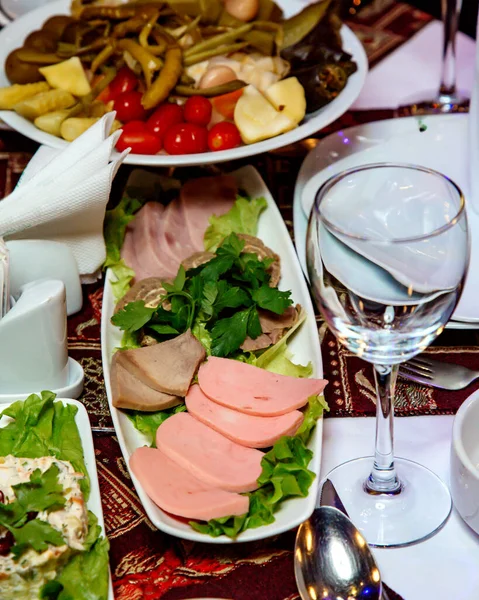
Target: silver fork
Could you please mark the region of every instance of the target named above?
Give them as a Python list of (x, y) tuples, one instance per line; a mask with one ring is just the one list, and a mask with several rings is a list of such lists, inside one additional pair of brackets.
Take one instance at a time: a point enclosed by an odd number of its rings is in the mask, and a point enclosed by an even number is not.
[(399, 376), (419, 383), (447, 390), (457, 390), (465, 388), (479, 377), (479, 371), (475, 371), (462, 366), (435, 360), (424, 355), (420, 355), (400, 365), (399, 370)]

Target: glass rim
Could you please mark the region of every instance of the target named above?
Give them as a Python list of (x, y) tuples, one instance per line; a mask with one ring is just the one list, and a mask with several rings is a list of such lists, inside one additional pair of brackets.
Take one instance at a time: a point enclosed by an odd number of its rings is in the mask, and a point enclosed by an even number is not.
[[(396, 244), (423, 241), (435, 236), (440, 235), (457, 224), (462, 215), (466, 217), (465, 210), (465, 197), (460, 187), (448, 176), (433, 169), (412, 163), (378, 162), (376, 163), (370, 163), (345, 170), (331, 177), (320, 186), (316, 193), (313, 208), (322, 222), (335, 232), (348, 238), (360, 241), (382, 244)], [(419, 171), (439, 177), (448, 183), (456, 192), (459, 198), (459, 206), (453, 218), (447, 223), (429, 233), (402, 238), (394, 238), (386, 240), (382, 239), (376, 239), (371, 237), (354, 234), (345, 230), (331, 222), (320, 209), (321, 202), (325, 199), (327, 193), (339, 182), (349, 175), (368, 170), (376, 169), (378, 168), (398, 168)]]

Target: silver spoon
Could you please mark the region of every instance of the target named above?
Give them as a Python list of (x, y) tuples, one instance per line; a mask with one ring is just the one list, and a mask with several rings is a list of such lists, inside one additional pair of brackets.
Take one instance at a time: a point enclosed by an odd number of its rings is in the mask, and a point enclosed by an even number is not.
[(315, 510), (312, 516), (300, 526), (296, 537), (294, 563), (296, 582), (302, 600), (381, 600), (381, 586), (380, 573), (373, 556), (364, 538), (348, 518), (335, 508), (326, 505)]

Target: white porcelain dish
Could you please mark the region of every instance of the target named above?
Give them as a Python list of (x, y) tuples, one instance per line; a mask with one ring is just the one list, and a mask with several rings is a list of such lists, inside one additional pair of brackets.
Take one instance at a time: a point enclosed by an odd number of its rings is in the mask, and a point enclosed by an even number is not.
[[(334, 101), (307, 117), (304, 123), (288, 133), (254, 144), (246, 145), (230, 150), (192, 155), (171, 156), (164, 154), (152, 155), (129, 154), (125, 160), (125, 164), (157, 166), (183, 166), (208, 164), (238, 159), (262, 153), (293, 143), (311, 135), (323, 128), (344, 114), (353, 103), (361, 91), (368, 69), (367, 57), (360, 41), (347, 26), (343, 26), (341, 32), (344, 50), (352, 55), (358, 66), (357, 72), (350, 77), (345, 88)], [(0, 87), (9, 85), (3, 67), (6, 58), (12, 50), (19, 47), (30, 32), (39, 28), (42, 23), (52, 15), (69, 14), (70, 0), (56, 0), (22, 16), (0, 31)], [(63, 148), (68, 142), (41, 131), (30, 122), (12, 111), (0, 111), (0, 118), (10, 126), (24, 135), (42, 144), (57, 148)]]
[(479, 391), (475, 391), (461, 406), (454, 419), (451, 450), (451, 466), (450, 479), (451, 489), (454, 505), (463, 519), (479, 535), (479, 437), (477, 433), (479, 429)]
[[(75, 419), (79, 432), (83, 449), (85, 462), (89, 477), (91, 486), (90, 495), (87, 505), (88, 509), (94, 513), (102, 530), (102, 535), (105, 535), (105, 531), (99, 484), (93, 441), (90, 422), (87, 411), (82, 403), (74, 399), (60, 398), (55, 401), (60, 401), (64, 404), (71, 404), (77, 407), (78, 409)], [(0, 427), (6, 426), (11, 419), (3, 416), (0, 420)], [(112, 585), (110, 575), (109, 592), (108, 600), (114, 600)], [(6, 409), (9, 405), (1, 405), (0, 412)]]
[[(328, 178), (346, 169), (364, 164), (389, 161), (415, 163), (435, 169), (451, 177), (462, 188), (467, 200), (469, 187), (467, 165), (467, 153), (468, 115), (451, 115), (447, 116), (430, 116), (420, 119), (416, 117), (386, 120), (354, 127), (334, 133), (323, 140), (308, 155), (303, 163), (295, 186), (293, 208), (295, 242), (300, 262), (306, 275), (306, 238), (308, 218), (317, 190)], [(468, 217), (471, 236), (471, 263), (464, 291), (449, 327), (460, 328), (475, 328), (473, 324), (479, 322), (479, 306), (476, 301), (479, 291), (479, 280), (476, 275), (479, 270), (479, 216), (469, 208)], [(426, 131), (420, 131), (421, 126), (426, 126)]]
[[(250, 166), (246, 166), (233, 173), (237, 180), (239, 187), (243, 189), (252, 197), (264, 196), (268, 203), (259, 220), (258, 236), (269, 247), (281, 257), (282, 277), (279, 288), (292, 291), (293, 300), (302, 305), (307, 314), (307, 319), (291, 341), (289, 346), (293, 352), (295, 361), (302, 364), (313, 363), (313, 377), (321, 377), (323, 372), (320, 347), (313, 308), (308, 290), (290, 237), (280, 213), (270, 193), (256, 170)], [(119, 346), (121, 338), (121, 332), (109, 322), (115, 305), (109, 281), (110, 273), (108, 272), (104, 291), (102, 317), (102, 356), (104, 376), (111, 413), (122, 452), (127, 464), (133, 451), (138, 447), (146, 444), (145, 438), (136, 430), (125, 414), (113, 407), (111, 402), (110, 369), (111, 358), (115, 348)], [(322, 435), (322, 423), (320, 419), (310, 442), (314, 455), (309, 467), (317, 476), (310, 489), (307, 497), (285, 501), (276, 515), (276, 519), (273, 524), (246, 531), (238, 536), (236, 542), (254, 541), (276, 535), (295, 527), (309, 517), (315, 506), (321, 457)], [(158, 529), (177, 537), (194, 541), (225, 544), (233, 542), (226, 536), (212, 538), (196, 532), (186, 524), (168, 515), (158, 508), (148, 497), (134, 476), (132, 476), (136, 489), (150, 520)]]

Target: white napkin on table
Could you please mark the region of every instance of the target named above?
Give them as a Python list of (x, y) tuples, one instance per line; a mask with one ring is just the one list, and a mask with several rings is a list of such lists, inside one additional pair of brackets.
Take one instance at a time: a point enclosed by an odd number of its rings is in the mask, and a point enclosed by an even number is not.
[[(419, 100), (434, 96), (439, 87), (441, 71), (443, 28), (443, 23), (434, 20), (399, 48), (384, 59), (368, 73), (362, 92), (351, 108), (356, 109), (377, 109), (396, 108), (402, 105), (411, 103), (411, 99)], [(475, 50), (475, 41), (459, 31), (456, 40), (457, 80), (457, 88), (467, 96), (471, 93), (473, 78)]]
[(80, 274), (84, 282), (94, 281), (106, 255), (103, 233), (103, 221), (113, 179), (127, 152), (111, 157), (121, 131), (109, 135), (115, 114), (109, 113), (63, 150), (41, 147), (33, 157), (15, 190), (0, 202), (0, 235), (7, 239), (41, 239), (62, 242), (70, 247), (78, 264)]

